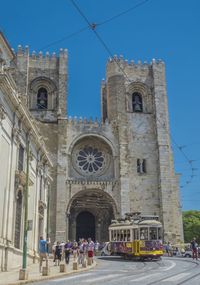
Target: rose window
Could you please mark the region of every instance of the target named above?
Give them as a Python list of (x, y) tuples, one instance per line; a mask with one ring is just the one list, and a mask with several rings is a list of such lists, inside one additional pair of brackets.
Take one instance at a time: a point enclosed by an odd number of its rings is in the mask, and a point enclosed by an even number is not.
[(85, 172), (88, 173), (95, 173), (100, 170), (101, 170), (103, 165), (104, 165), (105, 160), (103, 152), (98, 150), (97, 148), (94, 148), (90, 146), (89, 147), (85, 147), (77, 153), (77, 163), (80, 169)]

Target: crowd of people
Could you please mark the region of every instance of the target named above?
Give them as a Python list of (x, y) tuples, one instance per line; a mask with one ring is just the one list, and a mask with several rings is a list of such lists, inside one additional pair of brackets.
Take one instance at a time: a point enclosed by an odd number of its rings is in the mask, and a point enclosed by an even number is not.
[[(91, 258), (90, 259), (93, 264), (93, 258), (94, 254), (98, 252), (100, 248), (100, 245), (98, 241), (94, 242), (93, 242), (91, 238), (85, 239), (83, 238), (78, 241), (79, 242), (75, 241), (59, 242), (60, 241), (54, 242), (54, 243), (52, 247), (53, 261), (55, 266), (60, 264), (61, 261), (65, 261), (66, 264), (69, 264), (70, 259), (71, 255), (73, 257), (73, 261), (77, 261), (79, 265), (80, 264), (83, 264), (86, 259), (87, 258)], [(39, 247), (40, 257), (40, 270), (41, 272), (42, 263), (45, 259), (46, 263), (47, 263), (49, 249), (47, 249), (48, 244), (50, 244), (50, 240), (44, 240), (43, 237), (40, 237)]]
[(176, 256), (180, 255), (184, 256), (186, 253), (187, 252), (191, 251), (192, 253), (192, 258), (198, 260), (196, 259), (200, 258), (200, 248), (197, 243), (196, 238), (192, 238), (194, 239), (190, 242), (191, 243), (186, 245), (180, 246), (182, 247), (172, 245), (170, 242), (167, 243), (164, 248), (165, 248), (165, 251), (169, 257), (170, 255), (171, 257), (175, 255)]
[(97, 242), (93, 242), (91, 238), (86, 239), (82, 238), (83, 239), (79, 239), (79, 241), (74, 241), (72, 242), (68, 240), (67, 242), (55, 242), (52, 247), (52, 251), (54, 263), (54, 265), (59, 265), (61, 261), (65, 260), (65, 264), (69, 264), (70, 256), (72, 256), (74, 261), (78, 261), (78, 264), (83, 264), (84, 261), (86, 257), (90, 258), (93, 263), (93, 257), (95, 253), (99, 250), (99, 245), (100, 245), (97, 240)]

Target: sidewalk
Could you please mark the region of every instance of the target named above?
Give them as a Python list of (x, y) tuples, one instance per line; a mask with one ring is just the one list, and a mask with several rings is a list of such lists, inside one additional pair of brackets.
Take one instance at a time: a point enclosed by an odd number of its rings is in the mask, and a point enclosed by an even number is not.
[[(28, 274), (28, 280), (19, 280), (19, 269), (16, 269), (12, 271), (4, 272), (0, 272), (0, 285), (18, 285), (27, 284), (33, 282), (57, 278), (68, 275), (69, 274), (73, 274), (79, 272), (90, 270), (96, 266), (96, 262), (94, 259), (94, 263), (92, 265), (88, 266), (85, 268), (82, 267), (82, 265), (78, 265), (78, 270), (73, 270), (73, 258), (71, 257), (69, 265), (66, 265), (66, 272), (62, 273), (60, 273), (60, 267), (53, 264), (53, 260), (49, 258), (49, 262), (50, 274), (47, 276), (42, 276), (42, 273), (39, 272), (39, 263), (31, 264), (31, 265), (27, 267), (29, 273)], [(43, 262), (43, 266), (45, 266), (45, 262)]]

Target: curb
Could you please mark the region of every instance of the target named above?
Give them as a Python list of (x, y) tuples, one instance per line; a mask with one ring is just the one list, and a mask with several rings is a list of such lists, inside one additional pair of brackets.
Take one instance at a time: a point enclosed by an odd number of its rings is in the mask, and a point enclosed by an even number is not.
[(62, 273), (58, 273), (51, 276), (52, 275), (46, 276), (41, 276), (38, 278), (34, 278), (27, 280), (20, 280), (5, 284), (6, 285), (20, 285), (32, 283), (37, 282), (48, 280), (52, 280), (57, 278), (59, 277), (63, 277), (69, 275), (76, 274), (82, 272), (87, 271), (96, 267), (97, 266), (97, 262), (95, 260), (94, 263), (88, 267), (86, 268), (81, 268), (75, 271), (71, 271)]

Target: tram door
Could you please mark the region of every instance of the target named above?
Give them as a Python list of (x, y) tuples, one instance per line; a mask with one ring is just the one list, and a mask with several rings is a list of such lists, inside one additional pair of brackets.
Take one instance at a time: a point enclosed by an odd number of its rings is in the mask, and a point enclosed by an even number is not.
[(76, 219), (76, 239), (78, 242), (79, 238), (84, 238), (86, 239), (91, 238), (94, 242), (95, 240), (95, 219), (94, 215), (87, 211), (86, 211), (79, 213), (79, 214)]

